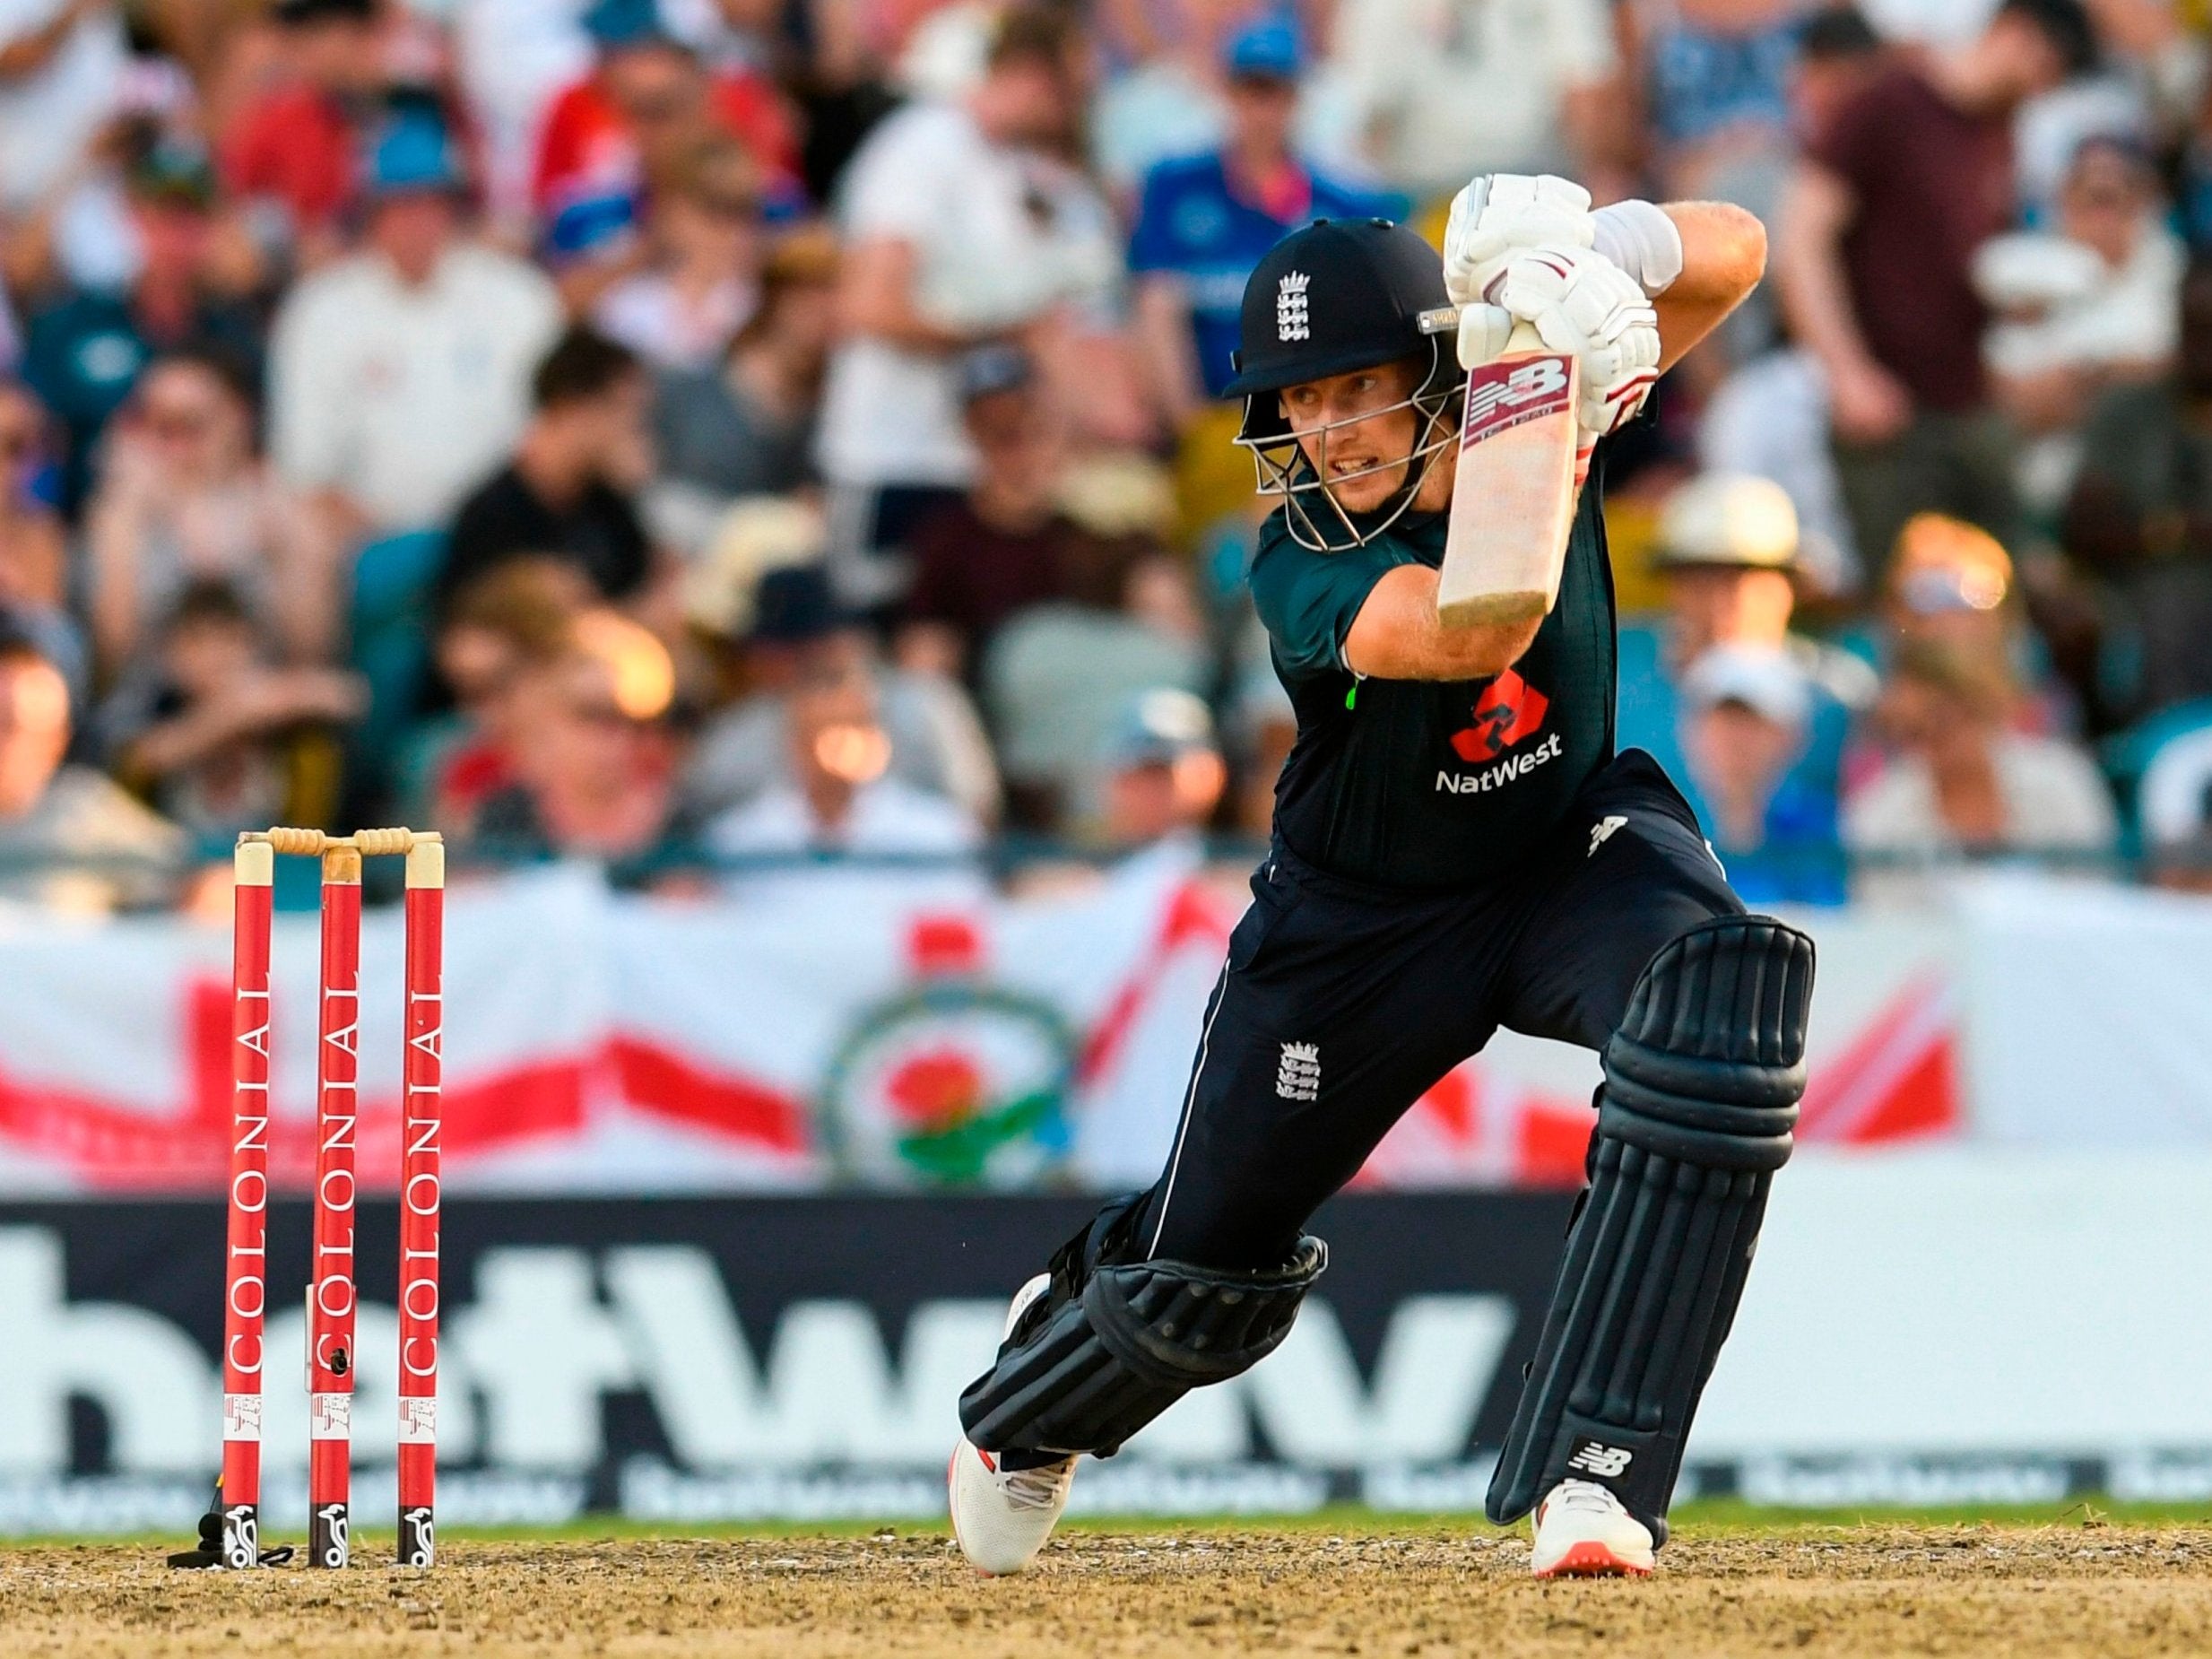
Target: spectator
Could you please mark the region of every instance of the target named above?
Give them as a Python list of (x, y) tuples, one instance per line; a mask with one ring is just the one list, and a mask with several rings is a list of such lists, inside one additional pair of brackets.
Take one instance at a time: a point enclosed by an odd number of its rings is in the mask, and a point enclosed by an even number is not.
[(2017, 601), (2013, 562), (1994, 538), (1976, 526), (1937, 514), (1921, 514), (1909, 520), (1899, 536), (1882, 595), (1881, 615), (1893, 643), (1927, 645), (1954, 655), (1990, 682), (2025, 687), (2009, 704), (2009, 717), (2025, 732), (2053, 732), (2070, 725), (2069, 712), (2044, 682), (2038, 638), (2025, 627)]
[(334, 647), (337, 633), (335, 560), (307, 513), (256, 454), (250, 390), (234, 365), (214, 354), (185, 351), (156, 360), (111, 426), (87, 516), (90, 563), (87, 602), (98, 661), (109, 679), (122, 675), (163, 632), (178, 598), (197, 583), (222, 583), (295, 663), (318, 661)]
[(1144, 692), (1126, 705), (1103, 757), (1105, 785), (1098, 829), (1106, 846), (1123, 852), (1159, 851), (1197, 865), (1202, 856), (1202, 836), (1220, 804), (1227, 782), (1227, 769), (1216, 743), (1214, 723), (1204, 701), (1186, 691), (1165, 688)]
[(547, 279), (525, 263), (464, 239), (460, 166), (444, 126), (419, 110), (392, 116), (378, 131), (367, 158), (367, 247), (300, 281), (278, 313), (271, 345), (270, 445), (280, 473), (298, 490), (316, 492), (317, 506), (340, 541), (425, 528), (444, 521), (465, 491), (499, 462), (524, 424), (530, 373), (560, 328), (559, 300)]
[(69, 693), (63, 674), (25, 633), (0, 616), (0, 898), (56, 909), (98, 913), (163, 905), (178, 897), (190, 850), (183, 833), (141, 805), (105, 775), (91, 766), (64, 763), (73, 736)]
[(1800, 143), (1810, 140), (1827, 130), (1839, 112), (1883, 66), (1882, 40), (1859, 7), (1847, 3), (1830, 5), (1805, 16), (1797, 29), (1796, 56), (1788, 85), (1792, 135)]
[(1973, 249), (2008, 226), (2011, 214), (2010, 120), (2021, 103), (2089, 63), (2095, 43), (2079, 0), (2007, 0), (1971, 46), (1891, 63), (1842, 104), (1825, 130), (1815, 135), (1791, 182), (1775, 263), (1793, 333), (1819, 359), (1828, 383), (1840, 473), (1858, 547), (1870, 558), (1889, 548), (1904, 519), (1923, 508), (1954, 512), (2010, 536), (2016, 527), (2003, 422), (1991, 410), (1978, 349), (1987, 313), (1970, 280)]
[[(887, 777), (925, 795), (950, 801), (979, 824), (995, 822), (1000, 812), (999, 779), (990, 746), (972, 705), (957, 686), (937, 676), (885, 665), (858, 617), (840, 610), (819, 563), (819, 538), (807, 562), (772, 569), (759, 578), (738, 667), (745, 695), (710, 721), (695, 749), (686, 796), (704, 812), (719, 815), (794, 782), (788, 740), (792, 704), (805, 685), (826, 679), (863, 677), (871, 682), (878, 722), (890, 744)], [(735, 632), (733, 618), (714, 623), (711, 630), (726, 638)]]
[(280, 667), (254, 612), (238, 593), (219, 581), (200, 581), (178, 594), (158, 629), (158, 673), (139, 675), (102, 709), (103, 735), (121, 775), (172, 821), (208, 841), (221, 842), (247, 829), (277, 823), (328, 824), (336, 812), (341, 754), (337, 733), (365, 707), (365, 692), (356, 676), (324, 667)]
[(1698, 656), (1681, 676), (1679, 742), (1688, 788), (1697, 797), (1701, 821), (1738, 894), (1748, 904), (1843, 903), (1846, 890), (1838, 836), (1835, 780), (1804, 766), (1816, 704), (1813, 685), (1787, 651), (1757, 646), (1721, 645)]
[[(50, 498), (53, 483), (46, 413), (34, 395), (21, 383), (0, 378), (0, 612), (14, 617), (20, 626), (37, 636), (51, 657), (57, 639), (71, 642), (63, 650), (81, 657), (82, 648), (67, 614), (67, 550), (62, 525)], [(74, 686), (79, 682), (61, 657), (56, 657)]]
[(820, 435), (822, 469), (833, 490), (839, 580), (849, 601), (874, 609), (889, 604), (906, 584), (902, 554), (916, 525), (934, 508), (953, 499), (973, 473), (974, 456), (959, 421), (957, 360), (970, 347), (1026, 331), (1039, 344), (1056, 309), (1108, 297), (1120, 265), (1103, 204), (1051, 153), (1069, 147), (1081, 105), (1077, 37), (1056, 13), (1019, 6), (1000, 21), (985, 75), (962, 102), (917, 102), (882, 123), (854, 158), (841, 195), (840, 220), (848, 247), (841, 280), (842, 341), (832, 358)]
[[(1231, 38), (1222, 56), (1227, 118), (1223, 143), (1204, 153), (1161, 163), (1146, 177), (1127, 261), (1135, 280), (1136, 317), (1149, 374), (1173, 429), (1182, 432), (1229, 381), (1243, 286), (1260, 257), (1284, 235), (1315, 218), (1399, 217), (1402, 203), (1339, 182), (1295, 155), (1290, 138), (1304, 59), (1296, 30), (1287, 18), (1265, 13)], [(1210, 426), (1205, 440), (1225, 450), (1228, 433)]]
[(2199, 711), (2199, 719), (2164, 737), (2147, 758), (2138, 795), (2138, 811), (2145, 849), (2150, 859), (2153, 881), (2169, 889), (2212, 895), (2212, 704)]
[(586, 256), (616, 270), (639, 221), (641, 202), (649, 190), (671, 184), (698, 143), (718, 135), (741, 145), (768, 188), (794, 205), (796, 149), (789, 120), (775, 85), (757, 72), (735, 67), (711, 73), (664, 25), (655, 0), (594, 0), (583, 15), (597, 56), (591, 74), (563, 91), (546, 110), (538, 142), (532, 191), (546, 248), (557, 261)]
[[(890, 774), (893, 744), (883, 728), (873, 682), (859, 663), (819, 656), (811, 662), (786, 705), (785, 728), (791, 777), (712, 821), (706, 839), (722, 858), (746, 860), (842, 856), (871, 859), (944, 861), (946, 867), (879, 873), (873, 882), (906, 897), (976, 896), (980, 890), (970, 862), (981, 847), (981, 831), (975, 821), (948, 800), (917, 788)], [(804, 895), (791, 872), (754, 872), (736, 876), (731, 889), (746, 897)]]
[(1346, 0), (1336, 14), (1332, 50), (1364, 154), (1392, 185), (1423, 198), (1446, 197), (1480, 171), (1566, 172), (1591, 184), (1605, 199), (1622, 193), (1631, 144), (1612, 20), (1601, 0)]
[(1959, 651), (1917, 640), (1901, 647), (1890, 669), (1877, 717), (1893, 753), (1884, 769), (1847, 800), (1843, 820), (1844, 843), (1854, 853), (1922, 860), (2006, 853), (2100, 855), (2113, 851), (2119, 831), (2112, 803), (2092, 760), (2071, 743), (2012, 729), (2014, 687)]
[(1865, 574), (1843, 505), (1831, 445), (1826, 379), (1817, 358), (1795, 345), (1784, 344), (1756, 356), (1726, 376), (1710, 396), (1699, 418), (1696, 446), (1696, 465), (1705, 473), (1752, 475), (1781, 484), (1790, 499), (1799, 526), (1798, 579), (1810, 596), (1843, 602), (1859, 593)]
[[(1854, 714), (1872, 704), (1876, 689), (1872, 673), (1857, 657), (1791, 633), (1800, 538), (1788, 495), (1767, 479), (1707, 473), (1680, 487), (1664, 508), (1657, 551), (1668, 609), (1662, 627), (1625, 622), (1618, 641), (1618, 740), (1622, 747), (1641, 747), (1658, 760), (1709, 826), (1719, 804), (1706, 799), (1699, 769), (1691, 764), (1693, 725), (1709, 725), (1713, 697), (1699, 706), (1685, 700), (1686, 676), (1695, 664), (1718, 650), (1735, 654), (1729, 661), (1774, 659), (1753, 694), (1729, 697), (1791, 737), (1783, 806), (1794, 825), (1806, 818), (1808, 803), (1826, 802), (1831, 820), (1841, 788), (1844, 751)], [(1794, 693), (1772, 691), (1785, 677), (1800, 683)], [(1723, 735), (1731, 740), (1752, 735), (1731, 726)]]
[(2162, 222), (2163, 203), (2148, 157), (2130, 141), (2104, 136), (2081, 145), (2059, 192), (2057, 234), (2018, 233), (1997, 239), (1977, 252), (1973, 268), (1977, 289), (2000, 319), (1984, 337), (1983, 356), (1999, 404), (2031, 440), (2020, 453), (2016, 477), (2025, 499), (2046, 515), (2053, 514), (2065, 497), (2079, 457), (2078, 431), (2096, 395), (2112, 385), (2156, 379), (2169, 367), (2178, 331), (2178, 291), (2186, 257), (2182, 243)]
[(1668, 0), (1668, 4), (1632, 5), (1626, 12), (1637, 37), (1652, 163), (1664, 197), (1692, 198), (1714, 194), (1739, 169), (1761, 167), (1784, 151), (1792, 118), (1790, 85), (1803, 19), (1794, 0)]
[(34, 207), (79, 159), (116, 105), (126, 73), (126, 46), (121, 8), (108, 0), (9, 0), (0, 13), (0, 219)]
[(664, 375), (657, 388), (653, 425), (663, 478), (723, 501), (747, 496), (789, 493), (811, 482), (814, 421), (832, 331), (837, 251), (827, 235), (800, 232), (781, 241), (766, 259), (758, 307), (718, 364)]
[(675, 674), (667, 651), (651, 633), (613, 612), (595, 609), (576, 617), (561, 649), (525, 668), (512, 692), (528, 714), (514, 723), (516, 784), (485, 801), (476, 824), (475, 845), (502, 856), (578, 858), (610, 864), (624, 882), (650, 876), (655, 861), (690, 838), (676, 795), (682, 755), (672, 718)]
[(305, 266), (318, 265), (344, 250), (344, 217), (358, 205), (362, 147), (382, 111), (386, 74), (384, 43), (376, 0), (279, 0), (269, 14), (280, 31), (284, 77), (235, 113), (220, 145), (225, 188), (237, 198), (273, 211), (283, 241)]
[(722, 362), (731, 341), (749, 318), (759, 300), (759, 225), (753, 168), (742, 148), (727, 138), (708, 140), (692, 150), (668, 189), (654, 195), (647, 208), (642, 264), (603, 291), (593, 308), (593, 320), (603, 334), (626, 345), (657, 370), (700, 370)]
[(1045, 398), (1030, 360), (1016, 347), (1000, 345), (972, 352), (959, 365), (963, 424), (979, 464), (967, 492), (924, 519), (914, 535), (915, 579), (903, 609), (900, 657), (914, 666), (976, 682), (984, 656), (999, 629), (1022, 609), (1065, 598), (1079, 532), (1058, 507), (1065, 456), (1065, 433)]
[(642, 601), (656, 573), (654, 552), (636, 511), (635, 494), (652, 473), (654, 463), (647, 421), (652, 387), (642, 367), (629, 352), (585, 327), (563, 334), (538, 367), (530, 385), (533, 413), (509, 462), (466, 499), (455, 520), (438, 589), (447, 598), (510, 558), (543, 555), (568, 562), (583, 573), (603, 601)]
[(213, 348), (258, 371), (261, 339), (256, 317), (220, 281), (213, 213), (214, 179), (203, 154), (187, 145), (164, 142), (134, 162), (126, 179), (126, 201), (138, 255), (135, 276), (121, 290), (83, 290), (66, 295), (32, 315), (28, 330), (23, 373), (61, 424), (67, 440), (61, 493), (65, 510), (74, 513), (89, 487), (91, 453), (108, 419), (127, 397), (147, 363), (160, 352), (190, 346)]
[(570, 647), (577, 618), (591, 607), (595, 596), (588, 582), (572, 565), (544, 559), (514, 559), (500, 565), (458, 591), (436, 636), (435, 658), (439, 679), (452, 692), (454, 708), (419, 726), (401, 763), (402, 820), (432, 823), (459, 840), (473, 838), (483, 804), (520, 782), (514, 759), (533, 710), (518, 693), (533, 668), (552, 661)]
[[(2105, 717), (2116, 723), (2212, 693), (2212, 261), (2199, 256), (2181, 287), (2179, 352), (2173, 371), (2151, 383), (2114, 388), (2096, 404), (2084, 435), (2081, 465), (2064, 514), (2063, 533), (2068, 555), (2102, 586), (2106, 641)], [(2110, 670), (2124, 664), (2131, 670), (2124, 678)]]
[(1089, 126), (1088, 151), (1092, 165), (1118, 204), (1132, 199), (1149, 170), (1166, 160), (1216, 149), (1222, 140), (1227, 116), (1219, 65), (1229, 39), (1278, 9), (1268, 5), (1207, 4), (1207, 0), (1110, 0), (1094, 15), (1110, 72), (1100, 83)]
[(1181, 565), (1140, 537), (1092, 547), (1071, 573), (1064, 599), (1028, 608), (1000, 630), (980, 664), (983, 702), (1008, 780), (1009, 817), (1027, 829), (1058, 829), (1096, 811), (1103, 781), (1097, 770), (1117, 714), (1134, 697), (1159, 687), (1200, 693), (1211, 675), (1187, 575)]

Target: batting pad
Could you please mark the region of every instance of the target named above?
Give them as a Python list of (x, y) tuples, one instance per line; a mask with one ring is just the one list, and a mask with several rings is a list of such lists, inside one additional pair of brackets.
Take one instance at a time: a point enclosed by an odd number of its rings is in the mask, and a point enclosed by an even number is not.
[(1096, 1266), (1076, 1297), (1054, 1306), (1040, 1323), (1027, 1320), (1002, 1348), (994, 1368), (963, 1393), (959, 1412), (969, 1440), (984, 1450), (1108, 1455), (1193, 1388), (1238, 1376), (1273, 1351), (1288, 1334), (1300, 1304), (1327, 1263), (1326, 1246), (1309, 1235), (1281, 1267), (1262, 1274), (1217, 1271), (1163, 1260)]
[(1666, 1512), (1696, 1406), (1741, 1298), (1774, 1173), (1788, 1158), (1804, 1079), (1803, 1047), (1815, 963), (1811, 940), (1773, 918), (1741, 916), (1709, 922), (1668, 943), (1644, 970), (1619, 1029), (1608, 1044), (1589, 1189), (1569, 1233), (1567, 1252), (1529, 1377), (1487, 1498), (1488, 1516), (1501, 1525), (1525, 1516), (1557, 1481), (1573, 1477), (1604, 1484), (1662, 1542)]

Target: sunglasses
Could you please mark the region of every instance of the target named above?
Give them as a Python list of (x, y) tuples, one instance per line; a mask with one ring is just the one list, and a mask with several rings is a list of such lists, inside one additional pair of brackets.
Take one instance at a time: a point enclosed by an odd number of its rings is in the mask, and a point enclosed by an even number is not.
[(169, 441), (191, 441), (203, 436), (213, 424), (213, 418), (204, 412), (166, 411), (148, 411), (145, 423), (148, 430), (155, 438)]
[(2002, 603), (2008, 587), (2004, 579), (1991, 570), (1938, 568), (1912, 572), (1900, 582), (1897, 595), (1907, 610), (1921, 615), (1993, 611)]

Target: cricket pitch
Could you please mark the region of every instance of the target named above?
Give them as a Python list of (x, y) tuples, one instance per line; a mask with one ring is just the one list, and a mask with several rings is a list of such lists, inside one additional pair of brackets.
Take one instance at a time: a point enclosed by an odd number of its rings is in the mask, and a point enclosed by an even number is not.
[(441, 1542), (441, 1565), (427, 1574), (387, 1566), (363, 1545), (343, 1574), (288, 1568), (244, 1576), (169, 1571), (149, 1545), (35, 1546), (0, 1551), (0, 1651), (17, 1659), (178, 1659), (199, 1655), (485, 1655), (980, 1656), (1356, 1655), (1508, 1659), (1552, 1655), (2095, 1655), (2099, 1659), (2212, 1652), (2212, 1526), (2087, 1524), (2077, 1521), (2037, 1526), (1879, 1524), (1681, 1531), (1653, 1580), (1539, 1585), (1525, 1576), (1525, 1538), (1468, 1525), (1067, 1532), (1027, 1576), (988, 1581), (969, 1573), (941, 1531), (906, 1528), (858, 1536)]

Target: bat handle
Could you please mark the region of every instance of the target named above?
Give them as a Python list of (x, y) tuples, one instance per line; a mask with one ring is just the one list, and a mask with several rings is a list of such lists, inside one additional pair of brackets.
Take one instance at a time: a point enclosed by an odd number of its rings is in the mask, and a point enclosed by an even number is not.
[[(1455, 304), (1426, 309), (1416, 316), (1418, 331), (1424, 335), (1457, 334), (1463, 308)], [(1524, 319), (1516, 319), (1509, 335), (1505, 350), (1514, 352), (1532, 352), (1545, 349), (1541, 336), (1532, 324)]]

